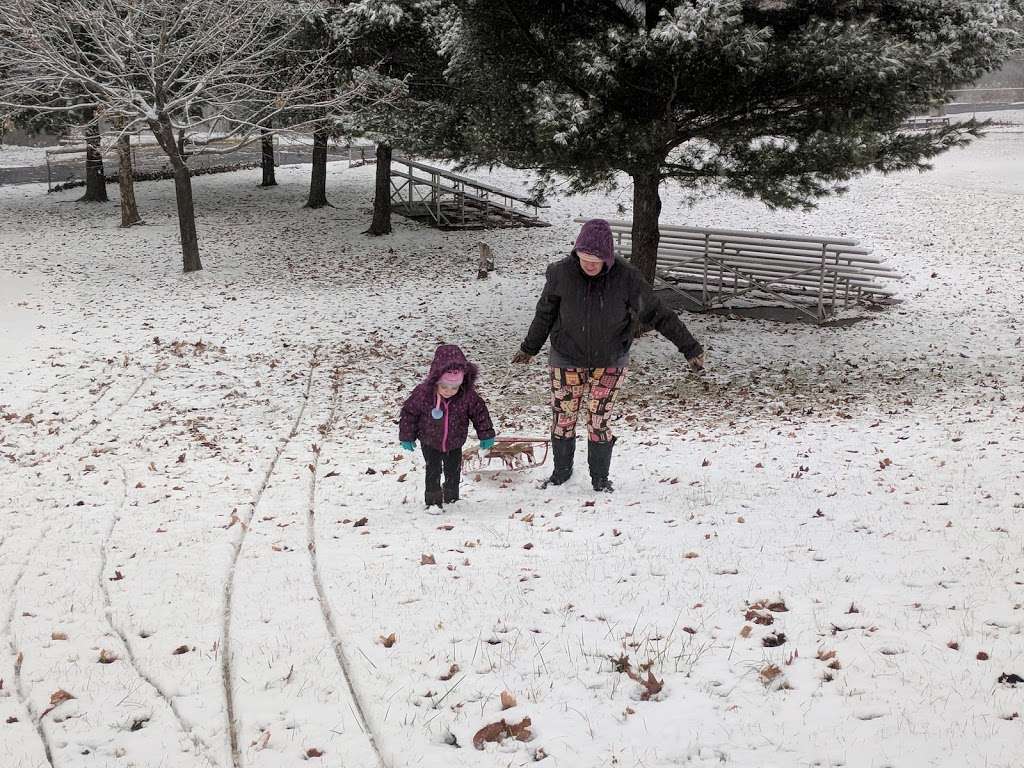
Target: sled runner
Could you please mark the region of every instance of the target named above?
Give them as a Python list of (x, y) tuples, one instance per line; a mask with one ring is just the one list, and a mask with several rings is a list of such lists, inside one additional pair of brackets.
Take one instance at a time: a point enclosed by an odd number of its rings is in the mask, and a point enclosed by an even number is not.
[[(539, 466), (547, 460), (550, 444), (550, 437), (508, 436), (497, 436), (493, 447), (488, 452), (482, 452), (475, 448), (464, 450), (463, 455), (463, 464), (465, 469), (469, 471), (494, 470), (521, 470)], [(495, 460), (500, 460), (500, 465), (496, 466), (491, 463)]]

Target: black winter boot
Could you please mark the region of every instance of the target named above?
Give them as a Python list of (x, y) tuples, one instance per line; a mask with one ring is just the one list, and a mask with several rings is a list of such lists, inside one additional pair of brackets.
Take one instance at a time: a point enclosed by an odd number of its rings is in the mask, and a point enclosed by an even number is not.
[(546, 488), (550, 485), (560, 485), (569, 480), (572, 475), (576, 438), (560, 438), (552, 436), (551, 440), (554, 464), (554, 469), (551, 476), (542, 484), (541, 488)]
[(443, 494), (443, 501), (445, 504), (459, 501), (459, 484), (445, 483), (442, 488)]
[(613, 492), (613, 487), (608, 477), (614, 442), (614, 437), (611, 441), (605, 442), (588, 441), (588, 463), (593, 489), (598, 492)]
[(443, 492), (440, 490), (426, 490), (424, 498), (427, 508), (434, 506), (441, 508), (443, 507)]

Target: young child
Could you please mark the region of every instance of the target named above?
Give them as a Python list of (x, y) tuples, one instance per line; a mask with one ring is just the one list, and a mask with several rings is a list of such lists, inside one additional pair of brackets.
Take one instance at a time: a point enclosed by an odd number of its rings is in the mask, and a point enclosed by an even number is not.
[[(495, 434), (486, 405), (474, 388), (478, 372), (477, 367), (468, 361), (460, 348), (454, 345), (441, 345), (436, 350), (427, 378), (415, 388), (401, 409), (399, 428), (400, 443), (404, 450), (413, 451), (415, 441), (419, 439), (426, 466), (424, 499), (428, 508), (458, 501), (463, 444), (467, 441), (469, 422), (473, 423), (482, 451), (493, 447)], [(443, 472), (444, 486), (440, 481)]]

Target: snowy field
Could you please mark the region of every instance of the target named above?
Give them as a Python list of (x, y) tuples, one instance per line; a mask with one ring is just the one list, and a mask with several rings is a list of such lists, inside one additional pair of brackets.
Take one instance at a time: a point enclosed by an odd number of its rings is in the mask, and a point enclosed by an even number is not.
[(46, 161), (46, 150), (52, 147), (34, 147), (6, 144), (0, 146), (0, 168), (9, 168), (45, 165)]
[[(441, 233), (397, 218), (394, 237), (367, 239), (374, 169), (331, 165), (328, 209), (303, 210), (308, 169), (279, 169), (280, 188), (258, 190), (258, 170), (194, 179), (204, 272), (182, 276), (172, 186), (155, 182), (136, 186), (145, 226), (122, 232), (116, 205), (77, 205), (80, 189), (47, 196), (40, 186), (0, 188), (0, 767), (21, 768), (376, 766), (433, 768), (541, 765), (577, 768), (690, 766), (899, 768), (1020, 767), (1024, 732), (1024, 686), (999, 681), (1024, 672), (1024, 382), (1022, 376), (1024, 134), (1004, 131), (940, 159), (934, 173), (865, 178), (815, 212), (771, 212), (750, 201), (719, 197), (687, 211), (671, 191), (665, 199), (664, 222), (849, 236), (862, 240), (904, 274), (899, 304), (846, 327), (817, 327), (687, 314), (683, 319), (708, 349), (708, 373), (698, 378), (663, 338), (641, 339), (618, 411), (614, 495), (594, 498), (579, 451), (577, 475), (562, 488), (536, 489), (546, 471), (469, 473), (460, 503), (430, 517), (422, 509), (422, 463), (397, 447), (397, 409), (442, 341), (459, 343), (482, 368), (481, 388), (501, 432), (546, 433), (546, 371), (540, 361), (511, 373), (507, 363), (529, 324), (545, 265), (569, 250), (578, 216), (615, 215), (616, 196), (555, 199), (548, 228), (484, 233), (499, 267), (486, 282), (475, 279), (478, 233)], [(473, 746), (474, 734), (500, 719), (519, 727), (526, 717), (532, 738)], [(526, 177), (497, 171), (489, 181), (517, 188)]]

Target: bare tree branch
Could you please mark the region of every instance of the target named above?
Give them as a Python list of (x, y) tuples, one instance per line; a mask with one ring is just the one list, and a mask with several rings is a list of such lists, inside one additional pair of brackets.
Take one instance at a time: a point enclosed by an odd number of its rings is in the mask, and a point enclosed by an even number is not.
[(186, 136), (200, 130), (208, 136), (215, 132), (239, 147), (257, 139), (272, 120), (296, 130), (311, 129), (322, 134), (358, 109), (397, 100), (400, 83), (387, 88), (379, 77), (339, 77), (332, 51), (314, 36), (300, 35), (307, 23), (301, 4), (267, 0), (6, 0), (0, 7), (0, 121), (6, 111), (89, 112), (93, 126), (102, 122), (119, 127), (112, 143), (125, 134), (147, 126), (168, 158), (174, 175), (184, 271), (201, 270), (188, 162), (193, 153), (184, 150)]
[(60, 112), (96, 109), (103, 119), (118, 117), (124, 134), (165, 120), (173, 131), (215, 133), (246, 141), (271, 119), (294, 130), (306, 130), (352, 117), (353, 106), (387, 102), (397, 97), (393, 91), (372, 92), (382, 81), (356, 78), (343, 85), (332, 63), (332, 50), (311, 48), (298, 34), (305, 21), (294, 6), (263, 0), (9, 0), (0, 9), (0, 53), (9, 68), (0, 84), (0, 108)]

